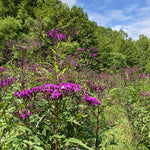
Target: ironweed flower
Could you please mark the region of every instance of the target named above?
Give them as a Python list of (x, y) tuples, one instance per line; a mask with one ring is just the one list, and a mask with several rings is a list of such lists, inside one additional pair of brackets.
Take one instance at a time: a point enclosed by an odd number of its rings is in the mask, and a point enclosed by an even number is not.
[(80, 53), (76, 53), (73, 55), (78, 55)]
[(94, 57), (98, 55), (94, 53), (93, 54)]
[(42, 91), (42, 92), (46, 94), (46, 93), (50, 95), (52, 99), (57, 99), (55, 98), (59, 99), (58, 98), (66, 97), (68, 94), (75, 93), (79, 92), (81, 86), (78, 84), (75, 85), (74, 83), (69, 83), (63, 82), (58, 85), (54, 84), (45, 84), (43, 85), (44, 87)]
[(25, 119), (30, 117), (31, 116), (31, 112), (26, 110), (24, 110), (20, 112), (18, 110), (15, 112), (13, 112), (13, 115), (19, 119), (21, 119), (25, 120)]
[(17, 80), (16, 78), (8, 78), (10, 79), (7, 78), (3, 80), (0, 80), (0, 88), (7, 87), (5, 86), (10, 86), (13, 82)]
[(150, 95), (150, 90), (148, 94), (148, 92), (139, 91), (139, 92), (142, 96), (146, 96)]
[(57, 38), (59, 41), (67, 37), (66, 36), (64, 33), (60, 33), (62, 34), (58, 34), (57, 37)]
[(95, 49), (94, 50), (94, 51), (98, 51), (98, 48), (97, 48)]
[(49, 31), (48, 31), (46, 36), (49, 37), (56, 38), (56, 37), (58, 33), (58, 31), (56, 30), (51, 30)]
[(59, 33), (61, 34), (58, 33), (59, 29), (55, 30), (52, 30), (48, 31), (46, 36), (49, 37), (54, 38), (59, 40), (59, 41), (67, 37), (66, 36), (64, 33)]
[(34, 87), (29, 89), (23, 90), (18, 91), (20, 92), (15, 92), (14, 96), (16, 96), (18, 98), (24, 98), (22, 99), (26, 100), (38, 93), (41, 93), (50, 95), (52, 99), (58, 98), (57, 99), (63, 96), (64, 97), (68, 95), (70, 93), (75, 93), (79, 92), (81, 85), (72, 83), (69, 83), (63, 82), (58, 85), (54, 84), (43, 84), (43, 87), (41, 86)]
[(106, 88), (101, 85), (91, 80), (87, 80), (87, 84), (90, 90), (90, 91), (95, 92), (93, 91), (101, 92)]
[(4, 72), (6, 69), (2, 67), (0, 69), (0, 73)]
[(83, 51), (85, 49), (83, 48), (78, 48), (78, 50)]
[(15, 92), (14, 96), (16, 96), (18, 98), (22, 98), (26, 100), (28, 99), (35, 94), (36, 94), (43, 88), (39, 86), (36, 86), (38, 87), (34, 87), (29, 89), (23, 90), (18, 91), (20, 92)]
[(147, 79), (147, 76), (143, 73), (141, 73), (140, 76), (141, 79)]
[(94, 106), (98, 105), (102, 105), (102, 103), (98, 101), (99, 100), (95, 97), (91, 97), (87, 94), (85, 94), (83, 98), (85, 101), (86, 99), (86, 102), (92, 105), (96, 105)]

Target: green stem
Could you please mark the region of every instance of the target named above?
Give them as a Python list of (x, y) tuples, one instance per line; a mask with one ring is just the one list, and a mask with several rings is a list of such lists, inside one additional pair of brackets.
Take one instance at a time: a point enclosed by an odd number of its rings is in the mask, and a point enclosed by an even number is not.
[[(57, 135), (58, 131), (57, 122), (58, 117), (57, 112), (57, 99), (55, 102), (55, 133), (53, 134)], [(56, 137), (54, 138), (55, 150), (58, 150), (58, 142)]]
[(98, 148), (98, 144), (99, 132), (99, 128), (100, 114), (100, 110), (98, 106), (98, 113), (97, 118), (96, 131), (96, 139), (95, 148), (97, 149)]

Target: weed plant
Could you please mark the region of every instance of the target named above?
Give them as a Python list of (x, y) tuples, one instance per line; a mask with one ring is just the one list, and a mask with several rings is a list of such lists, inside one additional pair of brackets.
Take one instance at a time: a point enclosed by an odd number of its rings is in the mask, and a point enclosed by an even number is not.
[(0, 66), (0, 149), (3, 150), (59, 150), (73, 150), (77, 149), (86, 150), (86, 149), (93, 150), (105, 149), (120, 150), (130, 149), (131, 150), (148, 150), (150, 147), (150, 107), (149, 103), (150, 99), (150, 75), (142, 73), (142, 67), (133, 68), (127, 67), (113, 73), (103, 72), (103, 61), (96, 58), (98, 49), (95, 47), (90, 47), (89, 49), (79, 48), (69, 54), (65, 52), (64, 42), (62, 49), (61, 44), (65, 41), (66, 45), (70, 42), (67, 38), (70, 38), (58, 29), (48, 31), (42, 38), (50, 41), (54, 44), (47, 49), (47, 56), (37, 55), (33, 48), (26, 43), (17, 44), (12, 47), (13, 50), (10, 61)]

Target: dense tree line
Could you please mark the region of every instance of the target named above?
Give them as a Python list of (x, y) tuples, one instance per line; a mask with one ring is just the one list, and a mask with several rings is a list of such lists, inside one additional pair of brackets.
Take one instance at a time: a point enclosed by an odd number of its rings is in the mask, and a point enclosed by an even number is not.
[(84, 12), (81, 7), (74, 6), (70, 9), (67, 5), (58, 0), (0, 0), (0, 55), (7, 61), (10, 59), (12, 51), (13, 46), (18, 42), (16, 41), (24, 42), (30, 45), (34, 46), (34, 54), (42, 54), (43, 58), (47, 56), (46, 50), (49, 44), (53, 45), (52, 41), (49, 41), (43, 38), (44, 32), (54, 29), (59, 29), (63, 32), (71, 39), (71, 43), (69, 45), (73, 50), (77, 47), (88, 49), (89, 47), (96, 46), (98, 49), (98, 59), (103, 61), (103, 68), (109, 68), (112, 66), (118, 69), (122, 67), (129, 66), (143, 66), (146, 72), (150, 72), (150, 40), (144, 35), (139, 35), (139, 40), (135, 41), (130, 37), (122, 30), (118, 31), (114, 31), (110, 28), (105, 28), (96, 24), (96, 22), (90, 21), (88, 18), (88, 14)]

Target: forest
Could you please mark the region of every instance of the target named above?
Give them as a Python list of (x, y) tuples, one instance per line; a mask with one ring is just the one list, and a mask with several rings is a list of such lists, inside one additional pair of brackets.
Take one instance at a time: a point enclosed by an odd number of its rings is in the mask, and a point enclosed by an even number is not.
[(96, 22), (89, 20), (88, 15), (82, 8), (75, 5), (71, 8), (59, 0), (0, 0), (0, 150), (76, 150), (106, 150), (148, 150), (150, 147), (150, 39), (142, 33), (137, 40), (133, 40), (124, 30), (117, 31), (102, 26), (98, 26)]

